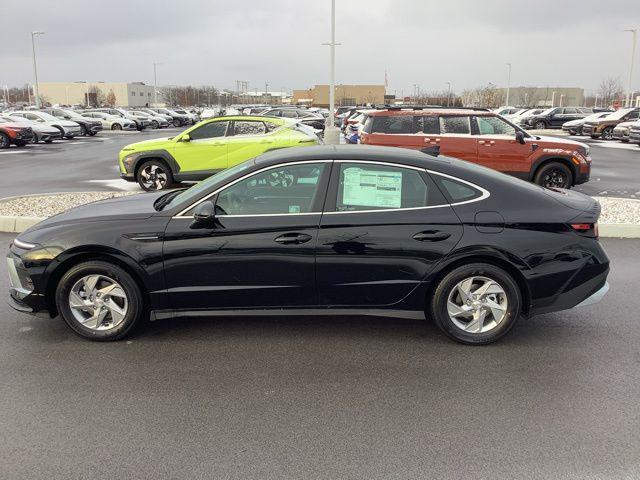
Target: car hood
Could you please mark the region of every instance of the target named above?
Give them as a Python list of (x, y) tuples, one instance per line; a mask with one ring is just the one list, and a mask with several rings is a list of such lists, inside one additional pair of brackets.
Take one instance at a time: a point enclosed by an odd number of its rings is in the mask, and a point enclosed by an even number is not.
[(578, 119), (570, 121), (564, 123), (563, 126), (578, 126), (582, 125), (585, 121), (584, 119)]
[(58, 129), (52, 126), (44, 124), (35, 124), (31, 125), (28, 125), (35, 131), (41, 133), (51, 134), (52, 133), (59, 133)]
[(63, 120), (53, 121), (53, 120), (47, 123), (52, 124), (54, 124), (59, 125), (65, 127), (77, 127), (78, 125), (76, 122), (67, 120)]
[(620, 123), (615, 127), (618, 128), (628, 128), (635, 124), (637, 122), (635, 121), (627, 121)]
[(566, 148), (570, 147), (573, 151), (574, 150), (579, 147), (585, 148), (589, 147), (586, 144), (572, 140), (555, 137), (543, 136), (537, 136), (540, 140), (545, 142), (545, 149), (549, 145), (553, 145), (558, 146), (562, 148)]
[(174, 137), (163, 137), (161, 138), (151, 139), (130, 144), (125, 146), (122, 150), (125, 151), (135, 151), (133, 150), (152, 148), (158, 146), (166, 146), (165, 144)]
[(94, 222), (110, 220), (141, 220), (149, 217), (156, 213), (154, 206), (155, 200), (167, 192), (157, 192), (145, 193), (102, 200), (76, 207), (49, 218), (28, 229), (21, 237), (28, 238), (37, 243), (37, 239), (27, 234), (41, 230), (68, 224), (84, 222)]

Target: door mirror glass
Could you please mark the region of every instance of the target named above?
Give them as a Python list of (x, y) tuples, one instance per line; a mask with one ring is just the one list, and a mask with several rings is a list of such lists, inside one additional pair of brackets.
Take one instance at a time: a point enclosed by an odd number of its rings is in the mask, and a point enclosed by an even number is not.
[(215, 206), (213, 202), (208, 200), (199, 204), (194, 208), (193, 215), (194, 219), (197, 224), (212, 224), (215, 219)]

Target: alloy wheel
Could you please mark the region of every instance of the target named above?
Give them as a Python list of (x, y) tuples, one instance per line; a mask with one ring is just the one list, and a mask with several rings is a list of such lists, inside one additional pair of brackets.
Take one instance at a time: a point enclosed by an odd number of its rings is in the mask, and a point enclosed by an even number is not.
[(613, 139), (613, 129), (609, 128), (606, 128), (602, 133), (602, 138), (606, 140), (610, 140)]
[(127, 313), (128, 307), (128, 301), (126, 293), (119, 283), (107, 276), (99, 274), (83, 276), (74, 284), (69, 293), (68, 301), (74, 318), (82, 325), (92, 330), (103, 331), (115, 328), (122, 323)]
[(542, 186), (549, 188), (566, 188), (568, 181), (566, 174), (561, 170), (557, 169), (553, 169), (546, 172), (543, 178)]
[(505, 318), (508, 310), (508, 299), (504, 288), (495, 280), (482, 276), (473, 276), (460, 281), (449, 293), (447, 304), (447, 312), (451, 320), (456, 327), (467, 333), (486, 333), (498, 327)]
[(161, 166), (152, 164), (145, 167), (139, 172), (140, 180), (146, 190), (160, 190), (164, 188), (167, 183), (168, 177), (167, 173)]

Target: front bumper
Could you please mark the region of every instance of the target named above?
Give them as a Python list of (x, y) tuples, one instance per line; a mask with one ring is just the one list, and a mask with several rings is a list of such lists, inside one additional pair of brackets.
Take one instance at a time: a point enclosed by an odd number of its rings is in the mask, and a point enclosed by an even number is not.
[(577, 133), (582, 127), (577, 125), (575, 126), (567, 126), (563, 125), (562, 128), (563, 131), (571, 133)]
[(131, 182), (135, 182), (136, 181), (134, 175), (131, 173), (120, 173), (120, 176), (123, 180)]
[(592, 125), (586, 124), (583, 127), (582, 133), (585, 135), (592, 136), (600, 136), (601, 132), (596, 125)]
[(629, 142), (631, 143), (640, 144), (640, 129), (636, 129), (632, 128), (630, 131), (629, 136)]
[(90, 126), (90, 131), (96, 133), (103, 130), (103, 128), (102, 124), (94, 124)]
[(81, 135), (82, 132), (80, 127), (76, 127), (63, 127), (65, 137), (68, 136), (77, 136)]
[(629, 140), (630, 134), (629, 130), (625, 128), (626, 129), (614, 129), (612, 134), (614, 140), (627, 141)]
[(11, 253), (6, 256), (9, 276), (9, 295), (8, 304), (16, 310), (24, 313), (35, 314), (42, 314), (42, 316), (48, 316), (46, 305), (43, 295), (34, 292), (33, 285), (27, 272), (24, 268), (19, 258)]

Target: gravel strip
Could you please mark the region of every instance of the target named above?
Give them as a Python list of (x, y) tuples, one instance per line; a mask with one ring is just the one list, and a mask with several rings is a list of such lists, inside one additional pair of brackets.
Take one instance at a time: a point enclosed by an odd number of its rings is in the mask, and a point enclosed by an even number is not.
[(48, 217), (62, 212), (71, 208), (100, 200), (128, 195), (136, 192), (78, 192), (76, 193), (71, 193), (48, 195), (37, 195), (13, 198), (5, 201), (0, 200), (0, 215), (5, 216)]
[[(77, 206), (103, 199), (125, 196), (136, 192), (86, 192), (84, 193), (70, 193), (50, 195), (43, 195), (20, 197), (0, 202), (0, 215), (35, 217), (48, 217)], [(600, 223), (607, 224), (633, 224), (640, 225), (640, 200), (605, 197), (595, 197), (600, 203), (602, 207), (602, 214), (600, 218)]]

